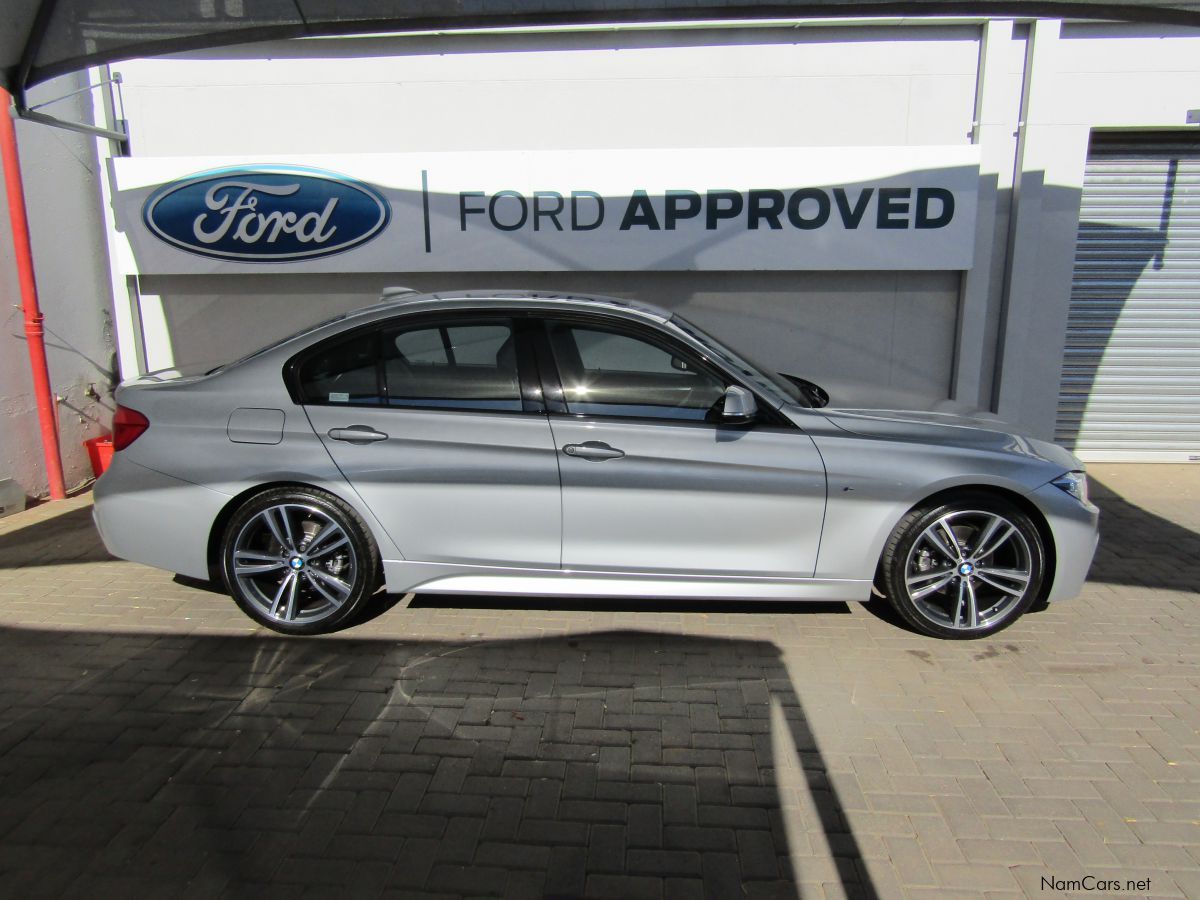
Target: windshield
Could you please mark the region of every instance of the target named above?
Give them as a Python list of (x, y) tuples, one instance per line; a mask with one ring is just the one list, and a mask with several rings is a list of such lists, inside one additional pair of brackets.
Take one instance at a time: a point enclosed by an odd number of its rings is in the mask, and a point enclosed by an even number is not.
[(806, 407), (811, 406), (798, 385), (790, 381), (786, 377), (771, 370), (771, 368), (757, 363), (745, 355), (739, 355), (696, 326), (674, 314), (669, 321), (682, 331), (701, 343), (709, 350), (712, 355), (723, 362), (738, 374), (743, 376), (770, 394), (781, 395), (780, 399)]

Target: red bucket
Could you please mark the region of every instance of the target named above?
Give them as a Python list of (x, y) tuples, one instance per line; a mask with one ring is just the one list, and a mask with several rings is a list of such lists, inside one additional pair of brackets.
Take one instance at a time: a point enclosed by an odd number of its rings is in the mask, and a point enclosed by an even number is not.
[(111, 436), (106, 435), (84, 441), (83, 444), (88, 454), (94, 475), (98, 478), (103, 474), (111, 463), (113, 452), (113, 445)]

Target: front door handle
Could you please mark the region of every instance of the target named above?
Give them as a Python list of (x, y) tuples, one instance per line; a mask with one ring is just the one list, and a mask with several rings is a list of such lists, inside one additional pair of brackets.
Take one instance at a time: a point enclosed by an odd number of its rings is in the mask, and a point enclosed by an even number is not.
[(597, 441), (589, 441), (579, 444), (566, 444), (562, 449), (567, 455), (593, 461), (600, 461), (625, 457), (624, 451), (612, 447), (605, 443)]
[(389, 439), (388, 435), (365, 425), (353, 425), (347, 427), (331, 429), (328, 433), (328, 437), (333, 440), (349, 442), (355, 444), (365, 444)]

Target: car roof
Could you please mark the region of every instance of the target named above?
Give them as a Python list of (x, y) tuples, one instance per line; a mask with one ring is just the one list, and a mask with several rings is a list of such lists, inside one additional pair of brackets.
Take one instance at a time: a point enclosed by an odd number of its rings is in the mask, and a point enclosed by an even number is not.
[(407, 288), (386, 288), (378, 302), (347, 313), (347, 319), (417, 310), (422, 307), (451, 309), (496, 307), (505, 308), (551, 309), (556, 308), (616, 312), (662, 322), (671, 319), (671, 313), (651, 304), (599, 295), (518, 290), (480, 290), (419, 293)]
[(294, 354), (299, 346), (313, 345), (351, 326), (367, 325), (393, 316), (425, 311), (530, 309), (546, 311), (565, 310), (603, 311), (618, 316), (663, 324), (671, 318), (671, 313), (651, 304), (602, 296), (548, 292), (504, 290), (482, 290), (420, 293), (407, 288), (387, 288), (380, 301), (313, 325), (261, 348), (250, 354), (211, 371), (229, 371), (251, 362), (272, 359), (279, 354)]

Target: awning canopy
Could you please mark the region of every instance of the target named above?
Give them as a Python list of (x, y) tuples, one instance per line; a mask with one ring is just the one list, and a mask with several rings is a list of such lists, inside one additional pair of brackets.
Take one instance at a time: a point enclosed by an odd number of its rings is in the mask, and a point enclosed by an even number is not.
[(341, 0), (3, 0), (0, 15), (0, 77), (20, 101), (27, 86), (68, 72), (123, 59), (267, 40), (374, 32), (609, 23), (870, 16), (962, 16), (1053, 17), (1150, 22), (1200, 26), (1200, 0), (1090, 0), (1086, 2), (1043, 2), (1039, 0), (920, 0), (916, 2), (861, 2), (857, 0), (805, 0), (764, 4), (735, 0), (643, 2), (639, 0)]

